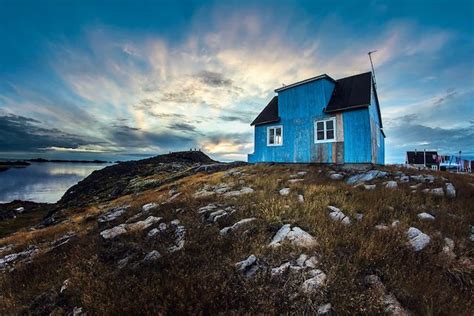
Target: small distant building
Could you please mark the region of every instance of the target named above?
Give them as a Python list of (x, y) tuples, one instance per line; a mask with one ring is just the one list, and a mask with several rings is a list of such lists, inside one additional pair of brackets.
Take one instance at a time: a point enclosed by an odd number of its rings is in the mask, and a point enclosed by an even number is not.
[(407, 151), (406, 155), (406, 159), (405, 163), (411, 165), (415, 167), (424, 167), (437, 170), (439, 165), (439, 159), (437, 151), (425, 151), (427, 150), (420, 151), (414, 150), (416, 151)]
[(384, 136), (381, 114), (376, 88), (371, 71), (360, 74), (336, 80), (325, 74), (275, 89), (276, 94), (268, 104), (250, 125), (255, 126), (254, 153), (248, 155), (248, 161), (252, 163), (265, 162), (300, 163), (351, 164), (385, 164)]

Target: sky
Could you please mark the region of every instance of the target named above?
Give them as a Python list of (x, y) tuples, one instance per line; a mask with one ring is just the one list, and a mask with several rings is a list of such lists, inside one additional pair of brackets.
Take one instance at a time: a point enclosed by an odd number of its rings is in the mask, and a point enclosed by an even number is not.
[(325, 73), (336, 79), (371, 70), (367, 51), (377, 50), (373, 57), (386, 141), (386, 163), (403, 163), (406, 150), (434, 149), (447, 155), (461, 151), (474, 157), (474, 1), (150, 1), (0, 0), (0, 158), (33, 158), (129, 160), (198, 147), (214, 158), (225, 161), (246, 160), (247, 154), (253, 152), (253, 128), (249, 125), (281, 86)]

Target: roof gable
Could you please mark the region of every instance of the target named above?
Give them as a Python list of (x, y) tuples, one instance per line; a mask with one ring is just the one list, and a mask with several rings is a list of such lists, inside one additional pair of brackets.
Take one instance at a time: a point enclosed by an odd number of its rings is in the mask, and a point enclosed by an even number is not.
[(336, 80), (336, 84), (330, 100), (324, 112), (333, 112), (368, 106), (370, 105), (371, 97), (372, 75), (371, 71), (366, 73), (360, 74)]
[(275, 122), (279, 121), (278, 98), (278, 96), (274, 96), (270, 102), (268, 104), (255, 119), (251, 124), (251, 126), (255, 125), (259, 125), (267, 123)]
[(323, 79), (327, 79), (333, 82), (337, 82), (335, 80), (326, 74), (323, 74), (321, 75), (307, 79), (288, 85), (282, 87), (274, 90), (274, 91), (278, 93), (284, 90), (296, 87), (297, 86), (312, 82), (318, 80)]

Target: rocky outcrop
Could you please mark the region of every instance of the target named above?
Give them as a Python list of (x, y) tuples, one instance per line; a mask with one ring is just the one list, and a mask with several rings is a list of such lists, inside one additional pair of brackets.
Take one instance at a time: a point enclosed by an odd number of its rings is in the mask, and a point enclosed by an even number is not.
[(294, 226), (292, 229), (290, 224), (286, 224), (281, 227), (277, 232), (268, 246), (275, 247), (279, 247), (284, 240), (288, 240), (292, 245), (299, 247), (313, 247), (317, 245), (316, 239), (311, 235), (297, 226)]

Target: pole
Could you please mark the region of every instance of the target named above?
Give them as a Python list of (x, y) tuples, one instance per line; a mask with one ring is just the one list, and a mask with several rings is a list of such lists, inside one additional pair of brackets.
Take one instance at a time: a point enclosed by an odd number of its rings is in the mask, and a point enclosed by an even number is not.
[(376, 87), (375, 72), (372, 59), (371, 56), (371, 54), (377, 52), (377, 50), (373, 50), (375, 51), (369, 51), (368, 54), (371, 65), (372, 70), (372, 74), (374, 83), (375, 88)]

